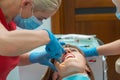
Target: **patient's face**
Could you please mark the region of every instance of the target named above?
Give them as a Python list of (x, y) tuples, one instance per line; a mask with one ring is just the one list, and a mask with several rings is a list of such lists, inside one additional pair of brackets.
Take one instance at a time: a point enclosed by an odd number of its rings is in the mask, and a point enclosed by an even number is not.
[[(72, 70), (77, 71), (81, 70), (82, 72), (84, 72), (86, 66), (86, 60), (82, 54), (82, 53), (79, 52), (76, 48), (68, 47), (66, 49), (65, 47), (66, 53), (62, 56), (61, 61), (62, 59), (62, 63), (60, 63), (60, 66), (62, 66), (58, 69), (58, 70), (59, 73), (55, 72), (53, 75), (53, 80), (60, 80), (60, 75), (59, 77), (60, 74), (64, 75), (66, 73), (63, 73), (69, 71), (70, 72), (71, 71), (72, 73)], [(60, 70), (59, 69), (63, 69), (64, 70), (61, 70), (65, 72), (60, 72)], [(56, 67), (57, 66), (59, 65), (55, 63)], [(78, 66), (77, 67), (77, 68), (74, 67)], [(83, 68), (84, 70), (82, 71), (82, 70)], [(60, 68), (63, 67), (65, 68)]]
[[(72, 64), (70, 61), (72, 61), (72, 60), (77, 62), (81, 65), (86, 65), (86, 61), (83, 55), (81, 55), (83, 54), (79, 52), (78, 49), (72, 47), (68, 47), (64, 49), (67, 51), (65, 52), (67, 53), (63, 54), (62, 59), (61, 57), (62, 62), (66, 63), (67, 62), (71, 63)], [(75, 62), (75, 64), (76, 64), (76, 63)]]

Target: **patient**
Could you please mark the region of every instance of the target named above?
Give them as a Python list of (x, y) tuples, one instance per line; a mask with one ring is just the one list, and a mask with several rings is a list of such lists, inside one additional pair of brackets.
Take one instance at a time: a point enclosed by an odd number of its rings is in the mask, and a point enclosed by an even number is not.
[(86, 60), (83, 54), (77, 47), (70, 45), (65, 45), (64, 47), (66, 51), (66, 53), (62, 55), (61, 59), (62, 63), (60, 63), (54, 60), (52, 60), (52, 64), (53, 62), (54, 64), (58, 70), (58, 72), (56, 72), (49, 68), (48, 69), (44, 76), (43, 76), (42, 80), (62, 80), (63, 78), (73, 74), (83, 74), (88, 76), (91, 80), (95, 80), (92, 72), (87, 62), (86, 61)]

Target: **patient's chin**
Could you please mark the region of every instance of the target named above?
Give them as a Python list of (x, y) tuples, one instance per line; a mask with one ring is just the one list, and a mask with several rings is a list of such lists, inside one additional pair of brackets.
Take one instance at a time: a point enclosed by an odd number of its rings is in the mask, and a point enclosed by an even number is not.
[(81, 61), (75, 58), (69, 58), (67, 59), (63, 62), (61, 63), (63, 64), (67, 67), (74, 67), (72, 68), (77, 67), (79, 69), (83, 69), (84, 68), (85, 70), (86, 65), (84, 61), (83, 62), (79, 62)]
[(67, 66), (69, 66), (80, 65), (79, 61), (75, 58), (67, 58), (69, 59), (65, 59), (64, 62), (61, 63), (63, 63)]

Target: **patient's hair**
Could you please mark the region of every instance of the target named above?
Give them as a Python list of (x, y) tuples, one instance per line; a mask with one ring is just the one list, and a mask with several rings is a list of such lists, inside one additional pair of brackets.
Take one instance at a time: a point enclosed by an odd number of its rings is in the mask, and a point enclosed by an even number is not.
[[(54, 71), (50, 68), (48, 68), (45, 74), (41, 80), (52, 80), (52, 78)], [(90, 71), (90, 72), (86, 70), (86, 71), (88, 75), (91, 80), (95, 80), (93, 74), (93, 73), (89, 65), (88, 64), (87, 62), (86, 64), (87, 66)], [(64, 46), (64, 48), (70, 47), (78, 49), (79, 52), (82, 53), (83, 57), (84, 56), (83, 52), (75, 46), (67, 44), (67, 45)], [(51, 60), (52, 63), (54, 63), (54, 60)]]

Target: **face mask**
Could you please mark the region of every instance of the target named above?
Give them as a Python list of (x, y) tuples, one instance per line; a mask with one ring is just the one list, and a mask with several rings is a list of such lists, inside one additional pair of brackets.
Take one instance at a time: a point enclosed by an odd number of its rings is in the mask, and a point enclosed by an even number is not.
[[(25, 29), (32, 30), (37, 28), (43, 24), (43, 22), (38, 20), (34, 15), (28, 18), (23, 18), (21, 17), (21, 13), (20, 11), (20, 15), (16, 16), (14, 20), (14, 21), (17, 25), (19, 27), (23, 29)], [(21, 11), (22, 11), (22, 10), (21, 9)]]
[(120, 21), (120, 13), (118, 12), (116, 12), (116, 16)]

